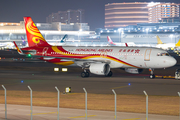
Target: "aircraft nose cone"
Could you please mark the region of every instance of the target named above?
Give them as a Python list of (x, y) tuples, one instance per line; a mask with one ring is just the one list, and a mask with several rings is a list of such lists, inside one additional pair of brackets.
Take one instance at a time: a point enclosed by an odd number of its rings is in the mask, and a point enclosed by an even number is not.
[(169, 61), (170, 66), (174, 66), (177, 62), (177, 60), (176, 59), (172, 57)]

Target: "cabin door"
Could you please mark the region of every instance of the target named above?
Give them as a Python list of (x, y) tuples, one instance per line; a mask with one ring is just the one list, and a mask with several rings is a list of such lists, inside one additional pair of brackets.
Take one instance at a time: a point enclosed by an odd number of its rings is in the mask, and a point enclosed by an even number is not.
[(150, 61), (150, 57), (151, 51), (153, 49), (146, 49), (144, 57), (144, 61)]

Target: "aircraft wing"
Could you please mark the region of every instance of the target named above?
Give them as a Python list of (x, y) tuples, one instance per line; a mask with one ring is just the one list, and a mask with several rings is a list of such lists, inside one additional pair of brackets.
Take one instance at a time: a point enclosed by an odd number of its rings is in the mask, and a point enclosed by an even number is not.
[(75, 58), (61, 57), (47, 56), (39, 55), (35, 55), (36, 53), (36, 51), (22, 50), (18, 47), (16, 43), (13, 41), (15, 46), (16, 46), (17, 50), (19, 54), (25, 54), (23, 55), (31, 54), (32, 57), (41, 58), (41, 57), (51, 59), (63, 59), (68, 61), (72, 61), (78, 65), (81, 66), (85, 65), (89, 65), (91, 63), (97, 63), (102, 62), (100, 63), (105, 63), (109, 64), (111, 62), (108, 60), (104, 60), (96, 59), (98, 60), (92, 59), (87, 59)]

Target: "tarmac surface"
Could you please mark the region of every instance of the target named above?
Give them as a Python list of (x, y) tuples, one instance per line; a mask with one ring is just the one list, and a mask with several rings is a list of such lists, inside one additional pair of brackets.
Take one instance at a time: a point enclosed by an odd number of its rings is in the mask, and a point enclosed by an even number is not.
[[(80, 74), (82, 71), (82, 69), (77, 67), (67, 67), (69, 72), (54, 72), (53, 69), (55, 67), (59, 67), (61, 71), (61, 66), (54, 65), (50, 63), (38, 62), (40, 63), (34, 62), (12, 62), (0, 61), (0, 85), (4, 85), (9, 90), (23, 90), (27, 91), (28, 84), (35, 91), (57, 91), (53, 88), (56, 86), (61, 90), (59, 91), (64, 91), (66, 87), (71, 87), (73, 93), (84, 93), (83, 88), (87, 89), (88, 93), (105, 94), (112, 94), (112, 89), (114, 89), (117, 94), (125, 94), (142, 95), (144, 90), (150, 95), (158, 95), (177, 96), (177, 94), (180, 90), (180, 80), (170, 79), (164, 79), (160, 78), (150, 79), (148, 70), (144, 70), (143, 74), (129, 74), (119, 69), (112, 69), (113, 75), (112, 77), (107, 77), (95, 75), (91, 74), (89, 78), (81, 78)], [(157, 75), (170, 75), (174, 76), (174, 71), (180, 66), (176, 66), (171, 68), (155, 70), (154, 73)], [(23, 81), (23, 83), (20, 82)]]

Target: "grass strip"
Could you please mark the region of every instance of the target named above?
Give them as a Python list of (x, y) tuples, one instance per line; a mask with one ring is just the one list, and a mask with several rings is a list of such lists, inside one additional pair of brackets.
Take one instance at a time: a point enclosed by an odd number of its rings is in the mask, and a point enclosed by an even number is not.
[[(179, 97), (173, 96), (149, 96), (149, 113), (151, 114), (172, 115), (179, 115)], [(124, 112), (145, 113), (146, 109), (146, 97), (143, 95), (117, 95), (117, 111), (122, 112)], [(92, 94), (88, 93), (88, 109), (91, 110), (99, 110), (110, 111), (114, 111), (114, 95), (112, 94)], [(83, 93), (72, 93), (68, 94), (61, 94), (60, 97), (60, 107), (63, 108), (67, 108), (84, 109), (85, 107), (85, 94)], [(33, 106), (39, 106), (56, 107), (57, 105), (57, 93), (55, 92), (41, 92), (33, 91)], [(8, 90), (7, 93), (7, 104), (28, 105), (30, 105), (30, 91), (12, 91)], [(0, 89), (0, 103), (4, 105), (4, 91)]]

